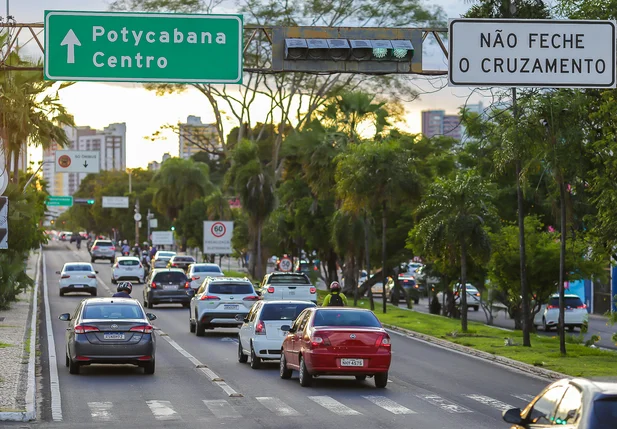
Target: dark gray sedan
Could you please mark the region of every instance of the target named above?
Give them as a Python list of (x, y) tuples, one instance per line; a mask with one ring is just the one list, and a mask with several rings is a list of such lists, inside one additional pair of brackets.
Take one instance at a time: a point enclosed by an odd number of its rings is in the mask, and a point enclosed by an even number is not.
[(79, 374), (81, 366), (93, 364), (131, 364), (143, 367), (146, 374), (153, 374), (155, 370), (155, 354), (156, 344), (153, 325), (149, 322), (156, 319), (155, 314), (145, 313), (139, 301), (128, 298), (111, 298), (107, 297), (84, 299), (79, 305), (73, 315), (66, 313), (59, 316), (60, 320), (70, 322), (66, 334), (66, 364), (71, 374)]
[(154, 269), (150, 275), (143, 290), (143, 300), (144, 304), (147, 308), (151, 308), (156, 304), (176, 303), (181, 304), (187, 308), (189, 307), (194, 291), (190, 286), (190, 281), (182, 269), (176, 268), (167, 268), (163, 269)]

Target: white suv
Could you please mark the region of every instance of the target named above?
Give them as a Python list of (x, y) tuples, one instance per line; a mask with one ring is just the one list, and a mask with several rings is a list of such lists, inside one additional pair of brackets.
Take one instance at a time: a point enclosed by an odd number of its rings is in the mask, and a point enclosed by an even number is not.
[(315, 288), (306, 274), (298, 273), (272, 272), (265, 276), (260, 286), (261, 295), (264, 300), (292, 300), (309, 301), (315, 303), (317, 302), (316, 288)]
[(315, 303), (304, 301), (281, 300), (279, 301), (260, 301), (254, 304), (249, 313), (244, 319), (239, 334), (238, 359), (240, 363), (246, 363), (250, 354), (251, 368), (259, 369), (262, 359), (280, 359), (280, 355), (283, 341), (288, 333), (280, 328), (285, 325), (291, 326), (301, 311), (309, 307), (316, 307)]
[(256, 294), (252, 283), (246, 278), (234, 278), (220, 277), (218, 278), (206, 278), (190, 302), (189, 329), (198, 336), (203, 336), (206, 329), (213, 329), (217, 327), (238, 327), (242, 324), (242, 320), (248, 313), (253, 304), (261, 298)]
[[(565, 294), (565, 312), (564, 319), (565, 325), (571, 332), (576, 327), (581, 328), (588, 320), (587, 306), (582, 301), (580, 297), (574, 294)], [(537, 327), (541, 325), (544, 331), (548, 331), (553, 327), (558, 326), (559, 310), (559, 294), (553, 294), (549, 300), (548, 304), (544, 304), (534, 318), (534, 325)]]

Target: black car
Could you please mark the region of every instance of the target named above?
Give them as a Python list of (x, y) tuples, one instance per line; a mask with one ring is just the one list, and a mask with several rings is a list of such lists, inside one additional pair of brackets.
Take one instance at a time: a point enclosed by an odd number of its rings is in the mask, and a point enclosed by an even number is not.
[(66, 354), (65, 363), (71, 374), (79, 374), (81, 366), (95, 364), (133, 364), (144, 368), (145, 374), (153, 374), (155, 370), (155, 355), (156, 343), (154, 329), (150, 322), (156, 319), (155, 315), (144, 312), (143, 308), (138, 301), (130, 298), (111, 298), (91, 298), (81, 301), (73, 315), (65, 313), (59, 316), (60, 320), (69, 322), (69, 326), (66, 331)]
[(553, 428), (557, 426), (575, 429), (606, 429), (615, 427), (617, 419), (617, 383), (612, 382), (598, 382), (578, 378), (580, 379), (563, 379), (550, 384), (523, 409), (515, 408), (503, 412), (503, 420), (512, 425), (510, 429), (528, 429)]
[[(407, 294), (408, 294), (415, 304), (418, 304), (420, 299), (425, 293), (425, 288), (421, 285), (417, 283), (414, 276), (410, 274), (406, 273), (398, 274), (397, 281), (399, 286), (404, 289)], [(397, 293), (394, 288), (394, 280), (391, 278), (389, 278), (387, 286), (387, 290), (389, 291), (389, 299), (393, 304), (397, 297), (396, 296)], [(402, 296), (397, 299), (403, 299)]]
[(190, 281), (183, 270), (178, 268), (165, 268), (163, 269), (154, 269), (150, 274), (143, 291), (144, 306), (151, 309), (155, 304), (172, 303), (178, 303), (188, 308), (195, 291), (190, 287)]
[(186, 272), (190, 265), (196, 263), (196, 260), (192, 256), (180, 255), (174, 255), (169, 261), (167, 267), (170, 268), (178, 268), (182, 269)]

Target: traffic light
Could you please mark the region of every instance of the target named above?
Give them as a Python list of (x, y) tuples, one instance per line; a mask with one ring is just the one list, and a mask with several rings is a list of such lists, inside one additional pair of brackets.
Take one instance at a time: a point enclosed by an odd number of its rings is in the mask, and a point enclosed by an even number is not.
[(422, 73), (422, 29), (404, 28), (300, 27), (274, 27), (273, 35), (272, 70), (280, 71), (350, 73), (385, 74)]
[(175, 231), (175, 226), (171, 226), (171, 231)]
[(73, 204), (87, 205), (91, 205), (95, 204), (95, 199), (91, 198), (73, 198)]

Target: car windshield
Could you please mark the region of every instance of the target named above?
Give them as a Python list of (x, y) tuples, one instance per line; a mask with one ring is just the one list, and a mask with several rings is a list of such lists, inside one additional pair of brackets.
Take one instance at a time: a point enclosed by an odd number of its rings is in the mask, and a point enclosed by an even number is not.
[(139, 261), (134, 259), (129, 259), (131, 260), (122, 260), (118, 261), (118, 264), (122, 266), (137, 266), (139, 265)]
[(284, 284), (305, 285), (311, 285), (311, 284), (308, 278), (302, 275), (273, 275), (268, 279), (268, 284)]
[(265, 304), (262, 310), (260, 319), (265, 321), (282, 320), (288, 320), (292, 321), (296, 319), (299, 313), (306, 308), (311, 307), (315, 307), (315, 304), (311, 303), (301, 303), (293, 304)]
[(65, 267), (65, 271), (68, 272), (85, 271), (89, 272), (93, 271), (92, 266), (88, 265), (68, 265)]
[(208, 294), (223, 294), (246, 295), (253, 294), (253, 289), (252, 285), (248, 284), (234, 283), (217, 283), (213, 284), (210, 284), (208, 288)]
[(113, 245), (111, 241), (97, 241), (95, 244), (95, 246), (110, 247)]
[[(617, 418), (617, 397), (611, 397), (598, 400), (594, 402), (594, 413), (596, 417), (597, 421), (604, 423), (612, 421), (614, 422)], [(601, 427), (597, 426), (598, 429)]]
[(181, 272), (171, 271), (173, 272), (164, 272), (156, 274), (152, 282), (169, 283), (183, 283), (187, 281), (185, 274)]
[(316, 312), (313, 326), (343, 326), (366, 327), (374, 327), (378, 328), (382, 326), (379, 321), (373, 313), (366, 311), (361, 311), (345, 310), (341, 311), (321, 310)]
[(216, 266), (196, 266), (193, 271), (197, 273), (197, 272), (202, 273), (202, 272), (215, 273), (221, 273), (220, 267)]
[[(574, 308), (581, 306), (583, 306), (583, 304), (582, 300), (578, 297), (565, 297), (565, 307), (569, 307)], [(557, 307), (559, 306), (559, 299), (558, 297), (554, 297), (550, 299), (549, 305)]]
[(175, 255), (175, 253), (171, 252), (159, 252), (157, 256), (162, 258), (163, 257), (171, 258), (171, 257)]
[(195, 259), (192, 257), (174, 257), (174, 262), (195, 262)]
[(84, 307), (83, 315), (83, 319), (143, 319), (144, 317), (143, 312), (138, 305), (132, 305), (108, 303), (104, 303), (102, 304), (89, 304)]

